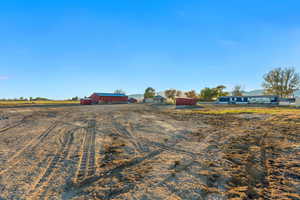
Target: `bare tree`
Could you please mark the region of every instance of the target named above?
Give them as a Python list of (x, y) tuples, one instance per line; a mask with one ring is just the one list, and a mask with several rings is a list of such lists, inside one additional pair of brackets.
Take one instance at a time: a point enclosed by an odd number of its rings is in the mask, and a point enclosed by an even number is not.
[(236, 85), (233, 90), (232, 93), (233, 96), (243, 96), (243, 93), (241, 88), (243, 88), (239, 85)]
[(228, 96), (229, 94), (229, 93), (224, 91), (225, 88), (226, 90), (226, 86), (222, 85), (220, 85), (212, 89), (216, 92), (214, 92), (215, 94), (215, 98), (217, 98), (223, 96)]
[(265, 94), (268, 94), (277, 95), (281, 97), (288, 97), (292, 96), (295, 91), (300, 88), (300, 77), (299, 73), (296, 72), (295, 68), (276, 68), (264, 75), (264, 82), (262, 86), (263, 86), (265, 90)]
[(190, 90), (192, 91), (185, 92), (185, 95), (189, 98), (196, 98), (197, 96), (196, 91), (194, 90)]
[(176, 97), (181, 97), (182, 95), (182, 91), (178, 90), (176, 92)]
[(170, 89), (165, 91), (165, 96), (169, 99), (170, 99), (174, 100), (176, 96), (177, 91), (174, 89)]

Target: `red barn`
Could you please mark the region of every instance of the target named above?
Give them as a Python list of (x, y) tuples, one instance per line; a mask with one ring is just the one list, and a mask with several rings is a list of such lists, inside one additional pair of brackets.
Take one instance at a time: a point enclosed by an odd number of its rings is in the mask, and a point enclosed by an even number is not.
[(198, 100), (194, 98), (176, 98), (176, 105), (189, 105), (193, 106), (191, 105), (196, 105)]
[(90, 97), (92, 101), (92, 103), (98, 104), (99, 103), (128, 103), (128, 96), (124, 95), (126, 94), (110, 93), (93, 93)]
[(80, 99), (80, 104), (85, 105), (91, 105), (92, 104), (92, 100), (89, 98), (83, 98), (85, 99)]

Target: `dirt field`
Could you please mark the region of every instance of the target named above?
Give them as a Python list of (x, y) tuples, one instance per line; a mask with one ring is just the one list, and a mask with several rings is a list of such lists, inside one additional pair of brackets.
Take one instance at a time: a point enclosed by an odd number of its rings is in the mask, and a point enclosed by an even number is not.
[(300, 199), (300, 110), (274, 113), (264, 112), (221, 112), (222, 108), (218, 108), (218, 112), (209, 112), (215, 108), (206, 109), (205, 112), (179, 110), (175, 111), (141, 105), (97, 105), (89, 106), (38, 108), (0, 108), (0, 199), (134, 199), (138, 200), (157, 199), (272, 199)]

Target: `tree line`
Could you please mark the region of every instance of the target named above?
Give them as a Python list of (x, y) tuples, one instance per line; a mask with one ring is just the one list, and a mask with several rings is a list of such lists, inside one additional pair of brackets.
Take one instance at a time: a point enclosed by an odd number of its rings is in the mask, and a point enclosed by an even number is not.
[[(28, 98), (24, 97), (20, 97), (18, 98), (14, 98), (10, 99), (4, 98), (0, 99), (0, 101), (53, 101), (53, 99), (51, 99), (43, 97), (30, 97)], [(64, 100), (71, 101), (78, 101), (79, 99), (79, 98), (77, 95), (76, 97), (68, 98), (70, 99), (66, 99)]]
[(50, 100), (50, 99), (42, 97), (28, 97), (30, 98), (23, 97), (18, 97), (20, 98), (5, 99), (7, 98), (0, 99), (2, 101), (41, 101)]
[[(230, 93), (224, 91), (225, 88), (227, 88), (223, 85), (220, 85), (214, 88), (204, 88), (198, 95), (197, 92), (194, 90), (184, 92), (180, 90), (173, 89), (169, 89), (164, 91), (164, 94), (166, 98), (171, 100), (175, 100), (175, 98), (184, 97), (184, 96), (190, 98), (197, 98), (201, 100), (212, 100), (221, 96), (226, 96)], [(151, 87), (149, 87), (145, 90), (144, 97), (145, 98), (151, 98), (155, 97), (156, 93), (155, 89)]]
[[(264, 95), (276, 95), (283, 98), (293, 97), (294, 92), (300, 88), (300, 75), (296, 72), (295, 68), (276, 68), (270, 71), (263, 76), (263, 81), (262, 86), (264, 90)], [(171, 100), (175, 100), (175, 98), (182, 97), (184, 96), (190, 98), (197, 98), (204, 101), (211, 101), (216, 99), (222, 96), (230, 96), (228, 95), (237, 96), (243, 96), (244, 91), (240, 85), (236, 85), (233, 89), (231, 93), (224, 91), (227, 87), (223, 85), (220, 85), (213, 88), (208, 87), (204, 88), (198, 94), (195, 90), (191, 90), (186, 92), (179, 91), (181, 90), (171, 89), (165, 90), (164, 93), (165, 97)], [(153, 98), (156, 94), (155, 88), (149, 87), (145, 91), (144, 98)]]

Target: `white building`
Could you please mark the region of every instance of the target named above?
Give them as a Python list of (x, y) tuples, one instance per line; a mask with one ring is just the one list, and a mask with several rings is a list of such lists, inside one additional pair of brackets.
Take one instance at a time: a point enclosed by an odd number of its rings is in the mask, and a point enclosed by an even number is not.
[(221, 97), (218, 99), (218, 103), (223, 104), (267, 104), (278, 105), (279, 101), (279, 97), (277, 96), (266, 95), (263, 95), (259, 96), (227, 96)]

